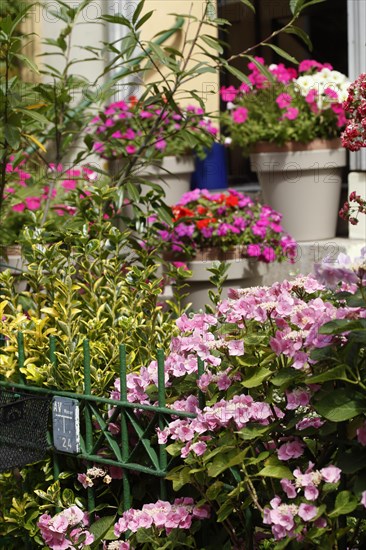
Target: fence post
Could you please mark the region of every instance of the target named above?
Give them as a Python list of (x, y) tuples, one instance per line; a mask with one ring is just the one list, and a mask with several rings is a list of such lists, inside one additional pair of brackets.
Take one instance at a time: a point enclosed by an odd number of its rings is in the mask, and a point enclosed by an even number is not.
[[(83, 356), (84, 378), (84, 396), (91, 396), (91, 386), (90, 363), (90, 353), (89, 342), (86, 338), (83, 342)], [(91, 454), (93, 446), (93, 436), (92, 417), (88, 401), (85, 399), (84, 406), (85, 430), (85, 445), (87, 454)], [(88, 509), (90, 513), (95, 506), (94, 492), (92, 487), (88, 487), (87, 491), (88, 501)], [(86, 464), (90, 467), (90, 461)]]
[[(164, 353), (162, 349), (158, 349), (157, 352), (158, 374), (158, 403), (159, 407), (166, 407), (165, 382), (165, 376)], [(159, 456), (160, 470), (166, 472), (167, 468), (167, 453), (165, 444), (159, 444)], [(160, 483), (160, 495), (161, 499), (165, 500), (167, 498), (166, 483), (164, 478), (161, 478)], [(163, 413), (159, 413), (159, 426), (160, 430), (163, 430), (165, 426)]]
[[(198, 379), (199, 381), (200, 377), (204, 374), (204, 363), (201, 358), (198, 357), (197, 359)], [(205, 406), (205, 397), (204, 393), (200, 390), (199, 389), (198, 396), (199, 407), (202, 411), (203, 410)]]
[[(56, 340), (54, 335), (49, 335), (49, 357), (52, 364), (54, 373), (57, 369), (56, 346)], [(54, 480), (58, 480), (60, 472), (60, 467), (58, 455), (56, 452), (53, 452), (53, 472)], [(55, 512), (60, 512), (61, 510), (58, 506)]]
[(21, 370), (24, 366), (25, 358), (24, 341), (24, 337), (23, 333), (19, 331), (17, 334), (18, 352), (18, 367), (19, 379), (20, 383), (24, 384), (24, 379)]
[[(126, 353), (126, 348), (123, 344), (119, 346), (120, 379), (120, 398), (121, 402), (127, 402), (127, 376)], [(129, 453), (129, 449), (128, 426), (125, 408), (121, 407), (121, 413), (120, 411), (121, 433), (122, 457), (124, 462), (128, 462)], [(125, 511), (131, 507), (131, 495), (129, 477), (126, 468), (123, 471), (123, 506)]]

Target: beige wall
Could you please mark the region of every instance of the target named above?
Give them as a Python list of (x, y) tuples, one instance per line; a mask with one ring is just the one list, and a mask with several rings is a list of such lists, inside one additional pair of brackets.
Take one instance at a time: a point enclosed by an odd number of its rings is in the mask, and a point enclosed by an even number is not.
[[(146, 0), (144, 12), (154, 10), (154, 14), (148, 22), (143, 28), (142, 38), (148, 40), (152, 39), (155, 34), (162, 30), (167, 29), (173, 26), (176, 20), (175, 15), (168, 15), (172, 13), (185, 14), (190, 13), (198, 18), (202, 17), (206, 4), (206, 0)], [(209, 73), (196, 78), (184, 87), (187, 89), (196, 90), (198, 95), (203, 99), (207, 112), (218, 112), (219, 108), (219, 74)], [(175, 35), (171, 40), (166, 43), (181, 51), (183, 43), (183, 35), (188, 26), (186, 22), (186, 28)], [(197, 28), (197, 23), (191, 22), (188, 34), (189, 39), (193, 37)], [(213, 35), (214, 28), (210, 27), (206, 27), (201, 31), (206, 34)], [(196, 49), (193, 57), (197, 60), (200, 55)], [(192, 103), (192, 100), (185, 100), (179, 101), (182, 104)], [(188, 53), (188, 46), (183, 53)], [(188, 67), (193, 65), (193, 58)], [(150, 76), (150, 78), (154, 78), (154, 75)], [(201, 56), (201, 60), (205, 59)]]
[[(169, 13), (190, 14), (200, 18), (204, 12), (207, 0), (145, 0), (145, 12), (155, 10), (152, 18), (143, 26), (141, 35), (143, 39), (149, 40), (157, 33), (174, 25), (177, 18)], [(100, 46), (102, 41), (107, 40), (108, 35), (105, 24), (95, 22), (97, 18), (106, 11), (106, 0), (94, 0), (82, 14), (73, 32), (71, 58), (79, 59), (88, 55), (76, 46), (91, 45)], [(49, 0), (43, 0), (40, 6), (34, 7), (27, 28), (34, 28), (35, 32), (40, 35), (37, 47), (37, 54), (52, 50), (52, 48), (41, 46), (40, 42), (45, 38), (56, 38), (63, 26), (63, 22), (57, 21), (47, 8), (56, 9), (56, 3)], [(219, 81), (218, 74), (206, 74), (191, 81), (185, 88), (195, 90), (205, 103), (207, 111), (216, 112), (219, 108)], [(71, 72), (82, 75), (92, 83), (103, 70), (105, 60), (101, 59), (100, 61), (86, 62), (75, 65)], [(38, 57), (37, 63), (45, 62), (62, 71), (63, 63), (61, 56)], [(184, 30), (180, 31), (166, 43), (180, 49), (182, 48)], [(137, 0), (126, 3), (123, 15), (131, 15), (137, 4)], [(191, 22), (190, 26), (189, 37), (194, 36), (195, 24)], [(72, 6), (76, 5), (76, 0), (64, 0)], [(211, 35), (214, 29), (206, 28), (204, 32)], [(180, 101), (181, 105), (193, 102), (187, 99)], [(116, 11), (119, 3), (115, 3)], [(196, 50), (195, 57), (198, 55)]]
[[(75, 27), (72, 33), (70, 59), (75, 59), (77, 60), (93, 56), (89, 52), (83, 51), (79, 46), (91, 46), (101, 47), (101, 42), (106, 39), (105, 25), (97, 20), (103, 12), (103, 0), (94, 0), (81, 14)], [(57, 11), (57, 3), (50, 0), (43, 0), (40, 5), (34, 8), (34, 13), (41, 35), (41, 40), (48, 38), (57, 38), (61, 30), (65, 25), (64, 21), (59, 21), (49, 10)], [(92, 84), (97, 76), (102, 73), (104, 66), (104, 59), (97, 61), (76, 63), (69, 72), (85, 77)], [(38, 58), (38, 63), (46, 63), (62, 71), (65, 63), (61, 56), (52, 55)], [(40, 45), (41, 53), (57, 51), (50, 46)], [(62, 0), (73, 8), (79, 3), (74, 0)]]

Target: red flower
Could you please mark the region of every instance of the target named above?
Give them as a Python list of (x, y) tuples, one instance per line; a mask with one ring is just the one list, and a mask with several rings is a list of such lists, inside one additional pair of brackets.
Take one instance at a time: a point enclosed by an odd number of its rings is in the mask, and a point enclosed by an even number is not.
[(239, 200), (237, 196), (233, 195), (229, 195), (225, 197), (225, 202), (226, 206), (229, 206), (234, 207), (238, 205)]
[(138, 102), (138, 98), (136, 96), (132, 95), (129, 98), (129, 107), (131, 108), (135, 106)]
[(182, 218), (194, 216), (194, 212), (191, 210), (182, 206), (177, 205), (172, 208), (173, 216), (173, 221), (176, 221)]
[(206, 227), (212, 223), (214, 223), (218, 220), (216, 218), (210, 217), (203, 220), (200, 220), (196, 222), (196, 227), (200, 230), (201, 230)]

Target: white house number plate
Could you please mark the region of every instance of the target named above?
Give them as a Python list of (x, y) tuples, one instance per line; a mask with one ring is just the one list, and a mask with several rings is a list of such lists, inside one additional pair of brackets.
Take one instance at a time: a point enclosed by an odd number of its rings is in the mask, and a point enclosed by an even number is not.
[(78, 400), (65, 397), (54, 396), (53, 399), (52, 408), (53, 430), (53, 437), (54, 447), (58, 450), (67, 453), (75, 454), (80, 452), (80, 435), (79, 412), (79, 405)]

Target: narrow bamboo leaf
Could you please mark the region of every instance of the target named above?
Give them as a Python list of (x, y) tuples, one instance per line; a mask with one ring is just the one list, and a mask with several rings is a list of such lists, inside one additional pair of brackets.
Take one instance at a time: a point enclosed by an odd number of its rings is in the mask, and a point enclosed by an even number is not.
[(128, 194), (133, 201), (135, 202), (139, 202), (140, 196), (139, 190), (138, 189), (135, 184), (131, 182), (127, 182), (126, 185), (127, 190)]
[(158, 45), (151, 42), (149, 43), (149, 47), (162, 64), (165, 64), (167, 57), (162, 48)]
[(295, 64), (298, 64), (298, 61), (296, 59), (281, 48), (279, 47), (269, 43), (262, 44), (272, 49), (279, 55), (285, 59)]
[(135, 29), (137, 30), (141, 27), (150, 19), (154, 12), (153, 10), (148, 12), (137, 22)]
[(40, 73), (39, 69), (38, 68), (33, 61), (26, 56), (22, 54), (14, 54), (14, 57), (18, 58), (21, 61), (26, 65), (34, 72), (38, 74)]
[(239, 81), (247, 83), (248, 85), (252, 87), (252, 84), (248, 77), (243, 72), (236, 68), (230, 65), (227, 65), (226, 68), (228, 71), (229, 72), (237, 78), (238, 78)]
[(305, 2), (303, 6), (302, 6), (300, 11), (301, 11), (306, 8), (312, 5), (325, 2), (327, 0), (309, 0), (311, 1), (305, 0)]
[(11, 19), (12, 26), (9, 30), (9, 35), (12, 35), (17, 28), (19, 24), (26, 15), (29, 10), (34, 7), (34, 3), (33, 3), (28, 4), (24, 3), (19, 5), (21, 6), (20, 10), (18, 7), (17, 11), (18, 13), (15, 19)]
[(107, 22), (114, 24), (118, 24), (123, 26), (127, 26), (128, 28), (132, 29), (132, 27), (131, 23), (126, 17), (119, 15), (103, 15), (102, 14), (101, 19)]
[(305, 0), (290, 0), (289, 6), (292, 13), (293, 14), (295, 15), (301, 8), (304, 3)]
[(209, 47), (215, 50), (221, 54), (223, 53), (223, 49), (220, 43), (214, 38), (208, 35), (202, 35), (201, 38)]
[(28, 109), (18, 108), (17, 111), (19, 111), (23, 113), (30, 118), (31, 118), (36, 121), (41, 123), (42, 124), (48, 124), (48, 121), (46, 117), (35, 111)]
[(171, 226), (172, 224), (172, 215), (170, 211), (163, 207), (159, 207), (158, 209), (157, 207), (157, 212), (161, 221), (163, 221)]
[(20, 141), (20, 132), (19, 128), (15, 127), (16, 126), (5, 125), (5, 138), (10, 147), (14, 148), (14, 149), (18, 148)]
[(255, 13), (255, 11), (256, 11), (254, 6), (251, 0), (240, 0), (240, 1)]
[(46, 153), (47, 151), (43, 144), (36, 138), (32, 135), (26, 134), (22, 134), (29, 139), (39, 147), (42, 151)]
[(308, 35), (304, 30), (299, 27), (293, 26), (292, 26), (283, 31), (289, 34), (293, 34), (298, 36), (305, 43), (309, 50), (309, 51), (313, 51), (313, 46), (311, 41)]
[(138, 4), (133, 14), (132, 19), (133, 24), (135, 24), (139, 17), (141, 13), (145, 3), (145, 0), (141, 0)]

